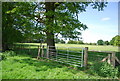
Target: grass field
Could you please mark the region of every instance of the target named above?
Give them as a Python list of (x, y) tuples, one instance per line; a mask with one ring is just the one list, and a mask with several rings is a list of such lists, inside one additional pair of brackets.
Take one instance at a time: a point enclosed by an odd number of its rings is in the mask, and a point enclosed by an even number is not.
[[(108, 45), (110, 46), (104, 45), (90, 45), (76, 44), (56, 44), (56, 46), (61, 47), (88, 47), (90, 51), (91, 50), (105, 51), (114, 51), (118, 52), (119, 51), (117, 46), (112, 46)], [(22, 43), (24, 45), (36, 45), (36, 46), (41, 44), (37, 43)], [(45, 43), (42, 45), (47, 45)], [(21, 43), (17, 43), (20, 44), (21, 44)]]
[[(30, 48), (30, 54), (25, 51), (27, 50), (18, 50), (14, 52), (15, 51), (9, 51), (2, 54), (4, 54), (6, 59), (0, 61), (0, 65), (2, 62), (2, 79), (104, 79), (119, 78), (118, 76), (116, 77), (117, 76), (106, 77), (101, 76), (94, 72), (95, 71), (90, 68), (86, 69), (85, 68), (81, 68), (73, 67), (69, 65), (66, 65), (56, 62), (45, 59), (38, 60), (36, 59), (38, 48), (37, 50), (37, 46), (40, 44), (38, 43), (23, 43), (23, 45), (31, 45)], [(90, 50), (94, 50), (109, 51), (114, 51), (118, 52), (118, 51), (117, 47), (109, 46), (101, 46), (89, 45), (85, 45), (67, 44), (56, 44), (56, 46), (64, 47), (89, 47)], [(87, 59), (89, 60), (91, 64), (97, 61), (101, 54), (102, 55), (104, 56), (106, 54), (90, 53), (92, 58)], [(72, 50), (74, 50), (76, 49), (72, 48)], [(35, 55), (35, 57), (32, 56)], [(44, 45), (46, 45), (45, 43)], [(27, 51), (29, 51), (28, 49)]]

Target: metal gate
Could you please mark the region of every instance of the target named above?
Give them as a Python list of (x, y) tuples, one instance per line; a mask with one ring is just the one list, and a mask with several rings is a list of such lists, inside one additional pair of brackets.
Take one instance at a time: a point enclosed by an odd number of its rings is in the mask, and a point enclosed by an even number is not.
[(43, 57), (41, 58), (46, 58), (52, 60), (62, 63), (71, 65), (79, 67), (83, 67), (84, 65), (84, 54), (85, 48), (75, 47), (62, 47), (48, 46), (42, 45), (41, 47), (40, 45), (38, 52), (38, 56)]

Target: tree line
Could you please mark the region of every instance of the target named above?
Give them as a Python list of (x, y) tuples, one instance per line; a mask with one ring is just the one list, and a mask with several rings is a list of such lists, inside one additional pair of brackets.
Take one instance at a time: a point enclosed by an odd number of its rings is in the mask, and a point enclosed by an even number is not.
[(98, 43), (85, 43), (82, 41), (78, 41), (70, 40), (69, 39), (68, 44), (79, 44), (92, 45), (108, 45), (119, 46), (120, 48), (120, 36), (118, 35), (114, 36), (110, 41), (105, 41), (101, 39), (96, 42)]

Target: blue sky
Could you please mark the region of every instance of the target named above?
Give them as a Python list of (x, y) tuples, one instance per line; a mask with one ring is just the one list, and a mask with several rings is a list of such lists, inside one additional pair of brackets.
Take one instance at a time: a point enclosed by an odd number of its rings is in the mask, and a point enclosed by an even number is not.
[(92, 7), (90, 6), (85, 10), (87, 11), (79, 14), (79, 19), (80, 21), (88, 26), (88, 30), (87, 28), (86, 30), (82, 32), (82, 37), (84, 42), (86, 42), (90, 43), (90, 42), (94, 43), (95, 42), (96, 44), (97, 40), (101, 39), (105, 41), (108, 41), (106, 40), (110, 41), (112, 38), (113, 37), (116, 35), (118, 35), (118, 2), (108, 2), (107, 7), (104, 8), (104, 11), (99, 11), (96, 9), (92, 9)]

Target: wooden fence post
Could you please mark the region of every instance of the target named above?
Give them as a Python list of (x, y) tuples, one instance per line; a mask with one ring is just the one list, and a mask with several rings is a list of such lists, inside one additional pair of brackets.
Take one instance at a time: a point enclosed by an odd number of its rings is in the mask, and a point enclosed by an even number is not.
[(84, 67), (87, 67), (88, 59), (88, 47), (85, 47), (84, 54)]
[(42, 45), (38, 46), (38, 54), (37, 58), (38, 60), (40, 56), (40, 52), (41, 46)]
[(111, 54), (108, 54), (108, 62), (110, 65), (111, 61)]
[(42, 53), (41, 57), (44, 57), (44, 44), (42, 47)]
[(113, 67), (115, 67), (115, 52), (112, 52), (112, 58), (111, 59)]
[(47, 46), (47, 59), (49, 59), (49, 46)]

